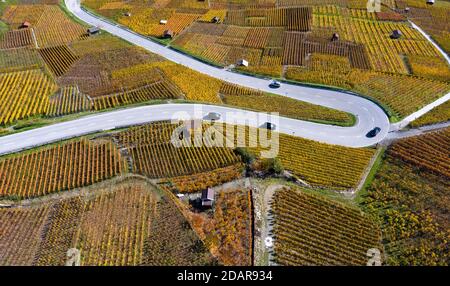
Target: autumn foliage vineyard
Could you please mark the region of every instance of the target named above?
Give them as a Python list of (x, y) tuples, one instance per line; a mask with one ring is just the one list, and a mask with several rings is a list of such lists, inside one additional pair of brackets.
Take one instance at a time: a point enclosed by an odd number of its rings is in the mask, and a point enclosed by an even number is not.
[[(352, 90), (372, 98), (384, 105), (391, 116), (402, 118), (431, 102), (450, 90), (446, 74), (449, 69), (438, 50), (406, 21), (410, 18), (422, 22), (441, 42), (445, 37), (445, 24), (439, 24), (437, 28), (431, 27), (430, 18), (437, 18), (442, 22), (448, 7), (433, 8), (425, 5), (411, 4), (413, 13), (407, 14), (391, 8), (409, 6), (402, 1), (388, 1), (380, 13), (369, 13), (361, 1), (295, 1), (265, 1), (261, 3), (218, 1), (203, 5), (198, 6), (191, 1), (183, 2), (183, 9), (174, 9), (175, 3), (128, 3), (120, 8), (114, 7), (118, 2), (106, 1), (99, 3), (85, 1), (86, 6), (99, 11), (131, 11), (131, 16), (117, 16), (117, 21), (140, 33), (160, 37), (163, 30), (171, 30), (175, 34), (170, 46), (207, 61), (222, 66), (236, 65), (238, 60), (245, 59), (250, 63), (248, 67), (235, 67), (239, 70), (268, 76), (286, 78), (291, 80), (329, 85)], [(312, 63), (318, 53), (329, 57), (325, 61), (332, 62), (335, 56), (346, 58), (350, 64), (330, 70), (326, 67)], [(178, 26), (177, 22), (183, 22), (187, 11), (198, 16), (187, 25)], [(394, 30), (401, 31), (401, 39), (394, 39), (390, 37)], [(161, 19), (169, 20), (167, 24), (159, 24)], [(338, 39), (332, 40), (334, 34), (338, 35)], [(407, 85), (408, 90), (398, 90)]]
[(294, 266), (299, 265), (366, 265), (367, 250), (380, 247), (381, 235), (374, 222), (358, 210), (316, 195), (291, 189), (284, 189), (277, 192), (273, 198), (272, 207), (274, 214), (275, 260), (277, 264)]
[(386, 247), (387, 257), (387, 263), (391, 265), (448, 265), (449, 258), (448, 247), (448, 236), (449, 222), (448, 211), (449, 205), (448, 182), (450, 166), (447, 161), (450, 155), (449, 144), (449, 128), (440, 131), (401, 140), (388, 149), (386, 158), (372, 183), (369, 187), (362, 204), (365, 209), (379, 219)]
[(85, 140), (78, 141), (64, 144), (59, 144), (53, 147), (20, 155), (4, 158), (0, 160), (0, 197), (6, 197), (29, 198), (54, 193), (59, 191), (68, 190), (99, 182), (117, 175), (124, 171), (124, 164), (120, 155), (111, 142), (93, 142)]
[[(366, 265), (368, 249), (380, 249), (383, 265), (448, 265), (450, 146), (450, 128), (390, 142), (376, 147), (352, 148), (325, 144), (260, 128), (224, 124), (212, 121), (188, 120), (180, 123), (156, 122), (74, 138), (0, 157), (0, 265), (65, 265), (71, 247), (81, 252), (81, 266), (240, 265)], [(419, 0), (382, 0), (382, 12), (369, 13), (363, 0), (166, 0), (146, 1), (82, 0), (84, 7), (173, 49), (212, 65), (234, 71), (298, 83), (324, 85), (355, 92), (379, 104), (394, 123), (450, 92), (450, 68), (442, 55), (408, 20), (424, 28), (444, 50), (449, 51), (449, 4), (443, 1), (431, 6)], [(132, 105), (175, 103), (185, 101), (228, 106), (263, 112), (278, 112), (281, 116), (339, 126), (353, 126), (358, 119), (345, 112), (224, 82), (165, 59), (102, 31), (96, 35), (88, 35), (88, 26), (72, 19), (59, 0), (19, 0), (0, 4), (0, 131), (1, 136), (91, 113)], [(450, 110), (448, 101), (409, 124), (414, 127), (449, 121)], [(201, 204), (204, 190), (214, 190), (211, 207)], [(273, 239), (273, 247), (259, 248), (269, 236)], [(270, 147), (262, 146), (262, 134), (272, 139)], [(261, 155), (269, 149), (277, 153), (272, 160)], [(278, 172), (262, 170), (271, 164), (276, 165)], [(395, 29), (401, 32), (401, 38), (390, 37)], [(262, 208), (254, 195), (264, 197)], [(249, 66), (238, 64), (244, 58)], [(223, 146), (210, 146), (222, 140)]]
[[(2, 231), (0, 238), (1, 265), (65, 265), (68, 249), (73, 248), (79, 249), (81, 256), (81, 265), (115, 266), (128, 265), (202, 265), (213, 262), (214, 258), (206, 251), (201, 241), (188, 225), (187, 221), (174, 204), (163, 194), (158, 194), (153, 185), (141, 179), (128, 179), (113, 186), (109, 185), (93, 190), (91, 194), (75, 196), (61, 200), (55, 200), (30, 207), (6, 209), (0, 209), (0, 224)], [(161, 242), (170, 243), (170, 245), (162, 245)]]

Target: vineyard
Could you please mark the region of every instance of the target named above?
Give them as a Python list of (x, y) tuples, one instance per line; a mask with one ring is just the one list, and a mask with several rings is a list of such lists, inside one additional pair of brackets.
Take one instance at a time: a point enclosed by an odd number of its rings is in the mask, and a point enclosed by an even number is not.
[[(362, 206), (380, 220), (387, 257), (387, 264), (392, 265), (448, 265), (449, 258), (448, 247), (448, 227), (449, 223), (448, 212), (449, 201), (448, 190), (450, 186), (448, 182), (449, 132), (448, 127), (446, 130), (401, 140), (388, 149), (387, 156), (362, 201)], [(402, 156), (407, 153), (413, 156), (409, 159)]]
[[(19, 29), (24, 21), (28, 21), (31, 25), (33, 29), (32, 33), (34, 33), (39, 47), (46, 47), (64, 44), (80, 39), (87, 36), (84, 27), (68, 19), (60, 9), (60, 8), (55, 5), (9, 5), (1, 18), (15, 29)], [(31, 38), (28, 42), (32, 43)]]
[(450, 101), (447, 101), (447, 102), (437, 107), (436, 107), (429, 112), (423, 116), (414, 121), (410, 124), (411, 126), (416, 127), (438, 123), (448, 121), (450, 120)]
[(8, 49), (24, 47), (30, 47), (34, 46), (34, 44), (32, 36), (32, 30), (30, 29), (22, 29), (20, 30), (12, 30), (7, 32), (0, 36), (0, 49)]
[(59, 91), (59, 93), (49, 98), (49, 106), (48, 110), (45, 114), (46, 116), (53, 117), (61, 116), (69, 114), (87, 111), (91, 110), (91, 100), (85, 95), (79, 92), (78, 87), (72, 86), (66, 86)]
[(42, 114), (47, 110), (49, 102), (49, 97), (54, 91), (55, 93), (56, 86), (51, 79), (46, 76), (41, 70), (35, 69), (30, 70), (0, 74), (0, 124), (9, 124), (19, 119), (28, 118), (26, 117)]
[(44, 66), (43, 61), (39, 54), (37, 50), (26, 48), (19, 48), (17, 49), (0, 50), (0, 72), (6, 72), (26, 70), (33, 69)]
[(361, 178), (364, 171), (375, 152), (375, 149), (363, 148), (350, 148), (339, 146), (325, 144), (301, 138), (283, 134), (275, 133), (271, 133), (267, 134), (263, 129), (256, 129), (243, 126), (222, 124), (216, 123), (211, 127), (218, 133), (222, 134), (220, 139), (215, 140), (224, 140), (224, 144), (228, 144), (237, 147), (245, 147), (258, 158), (264, 152), (271, 154), (275, 153), (276, 157), (280, 160), (283, 166), (286, 170), (290, 171), (304, 181), (315, 187), (323, 187), (338, 190), (347, 190), (355, 188)]
[(183, 176), (171, 178), (167, 181), (163, 179), (161, 183), (163, 187), (170, 191), (184, 193), (190, 193), (201, 192), (209, 187), (213, 187), (238, 179), (242, 177), (243, 169), (243, 165), (239, 163), (234, 165), (205, 172)]
[(40, 53), (45, 62), (56, 77), (63, 75), (78, 58), (67, 46), (55, 46), (53, 47), (39, 49), (39, 53)]
[(431, 133), (402, 140), (396, 143), (390, 148), (389, 153), (390, 156), (407, 162), (417, 167), (421, 170), (425, 170), (434, 173), (439, 176), (450, 178), (450, 165), (448, 161), (450, 154), (450, 129), (448, 128), (442, 131)]
[(217, 248), (217, 254), (224, 265), (235, 266), (247, 266), (252, 265), (252, 219), (251, 198), (250, 191), (246, 190), (229, 190), (218, 193), (217, 198), (214, 216), (214, 229), (211, 236), (208, 239), (213, 242), (211, 248)]
[(30, 198), (81, 187), (95, 183), (112, 177), (118, 175), (124, 171), (124, 164), (119, 153), (115, 148), (111, 142), (94, 142), (83, 139), (82, 140), (58, 145), (40, 150), (27, 153), (11, 157), (3, 158), (0, 162), (0, 197), (5, 197)]
[(299, 81), (330, 85), (350, 89), (356, 92), (369, 96), (377, 101), (385, 104), (400, 117), (406, 116), (416, 111), (427, 104), (439, 98), (448, 92), (450, 88), (449, 84), (444, 82), (423, 78), (404, 75), (396, 75), (381, 73), (370, 71), (364, 71), (351, 69), (350, 71), (344, 66), (337, 66), (332, 73), (324, 71), (313, 70), (312, 68), (294, 67), (287, 68), (286, 75), (287, 78)]
[(292, 189), (285, 188), (276, 192), (273, 198), (272, 207), (274, 214), (274, 227), (273, 231), (275, 236), (274, 259), (277, 264), (290, 266), (309, 265), (365, 265), (367, 261), (367, 251), (372, 248), (380, 248), (381, 234), (374, 222), (357, 209), (353, 208), (318, 195)]
[(95, 97), (92, 101), (94, 110), (98, 110), (115, 107), (123, 105), (152, 100), (159, 99), (174, 99), (183, 97), (181, 93), (177, 87), (168, 81), (162, 81), (154, 83), (142, 87), (114, 94), (103, 96)]
[(302, 120), (315, 120), (321, 122), (331, 122), (339, 124), (352, 124), (352, 119), (350, 115), (339, 111), (323, 107), (276, 95), (266, 94), (257, 91), (249, 90), (246, 91), (244, 88), (236, 87), (233, 90), (233, 85), (229, 84), (224, 84), (221, 89), (220, 92), (223, 98), (223, 102), (226, 104), (243, 108), (267, 112), (277, 112), (281, 115)]
[[(118, 137), (119, 143), (125, 146), (129, 146), (128, 151), (133, 159), (133, 170), (140, 174), (144, 174), (148, 177), (153, 178), (164, 178), (181, 176), (204, 172), (237, 164), (239, 161), (239, 156), (235, 155), (232, 149), (223, 147), (207, 147), (206, 143), (199, 147), (196, 146), (179, 148), (174, 146), (170, 139), (178, 126), (167, 123), (155, 123), (139, 128), (119, 133)], [(184, 131), (180, 130), (180, 134)]]
[(114, 185), (108, 185), (102, 188), (91, 190), (93, 193), (49, 202), (45, 204), (32, 207), (5, 209), (0, 210), (0, 218), (3, 234), (0, 238), (2, 259), (0, 265), (64, 265), (67, 258), (67, 249), (75, 247), (81, 252), (81, 265), (117, 266), (130, 265), (202, 265), (213, 262), (211, 255), (202, 248), (202, 243), (190, 227), (186, 220), (171, 200), (156, 191), (154, 187), (145, 181), (136, 179), (129, 179)]
[(0, 229), (2, 230), (2, 234), (0, 237), (0, 257), (0, 266), (15, 265), (32, 265), (36, 252), (39, 247), (39, 241), (38, 237), (43, 230), (49, 213), (49, 208), (46, 206), (38, 208), (33, 208), (21, 209), (17, 208), (13, 209), (0, 209)]
[(193, 228), (205, 242), (205, 244), (213, 255), (218, 258), (219, 262), (223, 265), (232, 266), (248, 266), (252, 265), (252, 243), (253, 239), (252, 212), (252, 200), (250, 190), (243, 188), (225, 188), (217, 191), (215, 201), (214, 214), (210, 214), (203, 212), (199, 213), (194, 211), (186, 210), (185, 214)]
[[(278, 153), (277, 158), (279, 158), (284, 168), (292, 172), (297, 176), (308, 183), (313, 186), (325, 187), (339, 190), (352, 189), (356, 187), (366, 167), (374, 153), (374, 149), (356, 149), (324, 144), (300, 138), (282, 134), (279, 134), (279, 143), (273, 142), (274, 146), (270, 146), (273, 150), (278, 148)], [(261, 148), (258, 142), (258, 148), (248, 148), (257, 155), (267, 148)], [(248, 131), (247, 134), (247, 143), (248, 141)], [(248, 143), (252, 145), (257, 143)]]
[[(130, 11), (138, 10), (136, 17), (121, 17), (118, 21), (125, 25), (131, 21), (138, 26), (129, 25), (133, 30), (164, 29), (167, 25), (158, 25), (160, 19), (170, 19), (179, 12), (172, 9), (178, 5), (184, 5), (179, 11), (195, 11), (199, 17), (189, 25), (183, 27), (172, 42), (172, 46), (207, 61), (224, 66), (235, 64), (242, 58), (249, 62), (249, 67), (236, 67), (246, 72), (275, 77), (285, 77), (292, 80), (329, 85), (352, 90), (372, 98), (386, 106), (391, 115), (400, 118), (404, 117), (437, 98), (449, 90), (447, 81), (449, 70), (438, 51), (416, 30), (407, 23), (405, 16), (385, 8), (379, 13), (368, 13), (361, 1), (350, 1), (269, 1), (257, 4), (248, 2), (230, 3), (215, 1), (210, 4), (211, 10), (201, 9), (192, 3), (148, 4), (131, 4)], [(420, 9), (413, 6), (411, 17), (423, 18), (426, 13), (416, 14), (421, 9), (439, 17), (445, 14), (440, 10), (421, 5)], [(330, 70), (323, 63), (337, 57), (346, 58), (350, 64), (350, 70), (347, 65)], [(400, 39), (395, 40), (390, 37), (393, 30), (398, 30), (403, 34)], [(329, 41), (335, 32), (340, 36), (337, 41)], [(361, 72), (369, 82), (357, 80)], [(323, 62), (317, 65), (318, 54), (323, 55)], [(395, 8), (395, 2), (389, 1), (383, 4)], [(210, 22), (215, 16), (221, 20), (219, 24)], [(210, 102), (218, 102), (212, 96), (208, 96)], [(297, 5), (307, 5), (312, 7), (293, 7)], [(380, 80), (389, 83), (381, 85)], [(196, 96), (195, 100), (205, 100)], [(89, 4), (95, 8), (95, 4)]]

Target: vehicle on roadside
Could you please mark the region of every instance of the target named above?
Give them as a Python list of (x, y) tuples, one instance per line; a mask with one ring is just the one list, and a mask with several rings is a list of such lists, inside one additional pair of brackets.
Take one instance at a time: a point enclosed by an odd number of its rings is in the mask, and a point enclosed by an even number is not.
[(269, 85), (270, 88), (278, 88), (282, 85), (281, 84), (280, 82), (276, 80), (272, 80), (270, 84)]
[(375, 127), (375, 128), (369, 131), (366, 135), (366, 137), (371, 138), (372, 138), (378, 135), (381, 130), (381, 128), (377, 127)]
[(276, 129), (276, 125), (272, 123), (268, 122), (266, 122), (260, 127), (263, 128), (270, 130), (274, 130)]
[(221, 114), (216, 112), (209, 112), (206, 117), (207, 119), (213, 121), (222, 119), (221, 118)]

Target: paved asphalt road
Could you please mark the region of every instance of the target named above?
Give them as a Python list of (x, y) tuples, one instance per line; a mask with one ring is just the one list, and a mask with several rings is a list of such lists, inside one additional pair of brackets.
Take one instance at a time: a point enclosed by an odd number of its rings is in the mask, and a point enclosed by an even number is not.
[[(277, 125), (277, 131), (321, 142), (351, 147), (361, 147), (373, 145), (383, 140), (388, 133), (390, 126), (388, 118), (380, 107), (367, 99), (347, 93), (287, 84), (283, 84), (279, 89), (272, 89), (268, 87), (269, 81), (228, 71), (205, 64), (195, 59), (160, 45), (127, 29), (98, 18), (82, 10), (77, 0), (65, 0), (67, 8), (79, 19), (93, 26), (97, 26), (112, 34), (164, 57), (171, 61), (181, 64), (189, 68), (221, 80), (260, 90), (351, 113), (357, 117), (357, 123), (351, 127), (342, 127), (321, 124), (275, 116), (267, 119)], [(219, 106), (195, 104), (164, 104), (125, 109), (91, 116), (7, 136), (0, 137), (0, 154), (10, 153), (60, 140), (79, 136), (100, 131), (156, 121), (174, 119), (177, 113), (184, 112), (197, 119), (203, 118), (208, 112), (218, 112), (222, 114), (222, 120), (228, 123), (236, 123), (236, 119), (241, 123), (256, 127), (261, 124), (262, 119), (258, 122), (250, 122), (245, 119), (254, 116), (267, 116), (263, 114)], [(376, 126), (381, 127), (381, 132), (374, 138), (368, 138), (364, 135)], [(234, 113), (228, 116), (227, 112)]]

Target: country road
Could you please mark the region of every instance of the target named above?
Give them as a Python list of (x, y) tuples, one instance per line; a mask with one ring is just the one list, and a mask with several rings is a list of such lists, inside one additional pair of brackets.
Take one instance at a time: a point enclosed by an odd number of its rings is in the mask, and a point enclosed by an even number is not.
[[(269, 80), (240, 74), (206, 64), (188, 56), (154, 42), (125, 28), (91, 14), (81, 8), (78, 0), (65, 0), (66, 7), (73, 15), (89, 25), (97, 26), (109, 33), (172, 61), (212, 77), (228, 82), (255, 89), (351, 113), (356, 117), (356, 125), (349, 127), (342, 127), (315, 123), (259, 113), (221, 106), (194, 104), (164, 104), (130, 108), (98, 114), (2, 137), (0, 137), (0, 155), (15, 152), (65, 139), (106, 130), (163, 120), (171, 120), (183, 113), (197, 119), (203, 119), (208, 112), (217, 112), (223, 115), (221, 121), (232, 124), (243, 124), (259, 128), (265, 119), (278, 125), (276, 131), (325, 143), (351, 147), (362, 147), (374, 145), (385, 138), (392, 127), (386, 114), (377, 104), (362, 97), (349, 93), (289, 84), (284, 84), (276, 90), (269, 88)], [(374, 138), (367, 138), (366, 134), (376, 126), (381, 128), (381, 132)], [(248, 120), (260, 116), (260, 121)], [(442, 104), (442, 100), (433, 104)]]

